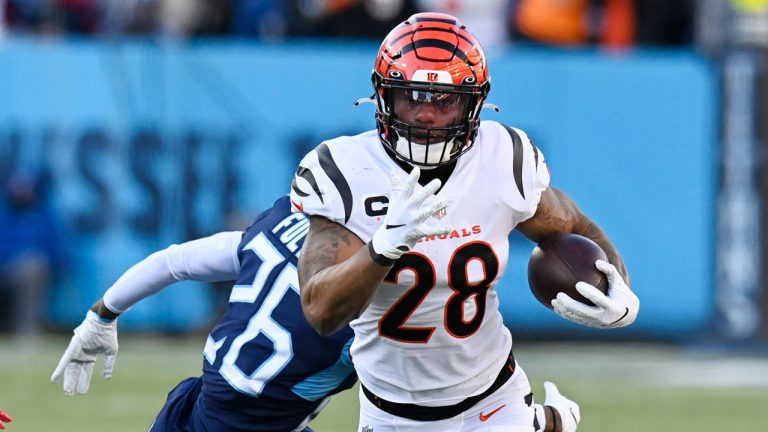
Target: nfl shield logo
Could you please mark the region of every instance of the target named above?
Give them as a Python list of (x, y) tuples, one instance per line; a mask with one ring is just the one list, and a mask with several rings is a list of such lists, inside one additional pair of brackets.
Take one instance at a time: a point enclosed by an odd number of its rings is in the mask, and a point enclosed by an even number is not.
[(433, 213), (433, 217), (437, 219), (442, 219), (446, 214), (446, 208), (443, 208)]

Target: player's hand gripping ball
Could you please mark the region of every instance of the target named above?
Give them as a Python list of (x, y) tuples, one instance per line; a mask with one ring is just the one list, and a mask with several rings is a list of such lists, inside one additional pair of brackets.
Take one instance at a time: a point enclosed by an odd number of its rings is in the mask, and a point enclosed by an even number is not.
[(606, 275), (595, 267), (596, 260), (607, 261), (606, 254), (598, 245), (588, 238), (574, 234), (559, 234), (543, 238), (534, 249), (529, 260), (528, 271), (529, 286), (536, 299), (548, 308), (553, 309), (551, 302), (561, 292), (565, 293), (573, 299), (593, 307), (594, 303), (579, 293), (576, 288), (577, 282), (585, 282), (595, 287), (603, 293), (607, 293), (609, 287)]

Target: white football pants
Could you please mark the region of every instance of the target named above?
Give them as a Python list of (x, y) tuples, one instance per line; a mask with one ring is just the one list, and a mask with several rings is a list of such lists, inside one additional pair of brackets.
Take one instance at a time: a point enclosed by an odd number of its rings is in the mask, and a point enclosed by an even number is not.
[(503, 386), (466, 411), (452, 418), (436, 421), (416, 421), (392, 415), (380, 409), (370, 402), (360, 389), (359, 391), (360, 409), (360, 421), (357, 432), (444, 432), (448, 431), (469, 432), (537, 432), (534, 428), (534, 421), (535, 411), (532, 405), (528, 407), (524, 398), (532, 392), (527, 376), (517, 363), (515, 372)]

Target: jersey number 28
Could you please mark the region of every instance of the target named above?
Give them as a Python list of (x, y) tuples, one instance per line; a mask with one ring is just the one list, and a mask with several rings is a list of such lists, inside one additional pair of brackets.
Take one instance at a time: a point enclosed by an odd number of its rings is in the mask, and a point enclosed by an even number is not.
[[(486, 293), (499, 272), (499, 261), (491, 246), (484, 242), (473, 242), (462, 245), (455, 251), (449, 262), (448, 269), (448, 284), (454, 292), (447, 302), (444, 311), (444, 321), (446, 329), (453, 337), (465, 338), (476, 332), (482, 323), (486, 307)], [(401, 342), (414, 343), (427, 343), (436, 327), (408, 327), (404, 324), (435, 286), (436, 280), (436, 273), (433, 263), (425, 256), (418, 253), (407, 253), (397, 260), (384, 281), (391, 283), (397, 283), (398, 274), (407, 269), (415, 273), (415, 284), (389, 309), (379, 322), (379, 334)], [(478, 282), (469, 283), (468, 264), (477, 259), (483, 267), (483, 279)], [(476, 307), (474, 316), (466, 321), (464, 315), (464, 302), (473, 297)]]

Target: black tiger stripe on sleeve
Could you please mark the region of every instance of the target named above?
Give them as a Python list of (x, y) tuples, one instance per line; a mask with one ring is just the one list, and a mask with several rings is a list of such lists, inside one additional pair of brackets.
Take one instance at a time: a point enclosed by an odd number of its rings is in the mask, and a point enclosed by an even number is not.
[(344, 208), (345, 218), (345, 223), (348, 222), (352, 210), (353, 198), (350, 186), (346, 180), (338, 166), (334, 160), (327, 144), (323, 143), (316, 150), (319, 162), (322, 169), (335, 186), (341, 197)]
[(538, 170), (539, 155), (539, 151), (537, 147), (533, 142), (533, 141), (529, 139), (529, 141), (531, 145), (534, 152), (534, 155), (535, 169)]
[(311, 186), (313, 190), (319, 198), (322, 203), (324, 203), (323, 196), (320, 190), (316, 180), (314, 176), (310, 170), (304, 167), (299, 166), (296, 172), (296, 175), (293, 180), (291, 186), (293, 191), (298, 195), (302, 197), (306, 197), (310, 195), (299, 188), (295, 177), (301, 177), (305, 179)]
[[(522, 197), (525, 198), (523, 183), (523, 177), (522, 173), (523, 165), (523, 152), (524, 152), (522, 140), (518, 133), (511, 127), (502, 124), (509, 134), (511, 138), (513, 146), (513, 174), (516, 185)], [(536, 156), (538, 156), (538, 152), (536, 152)]]

